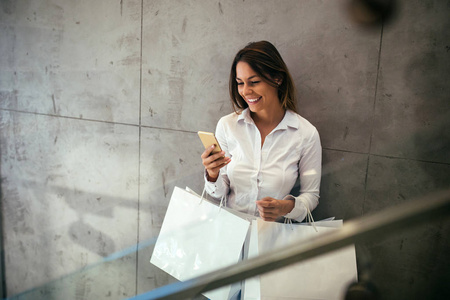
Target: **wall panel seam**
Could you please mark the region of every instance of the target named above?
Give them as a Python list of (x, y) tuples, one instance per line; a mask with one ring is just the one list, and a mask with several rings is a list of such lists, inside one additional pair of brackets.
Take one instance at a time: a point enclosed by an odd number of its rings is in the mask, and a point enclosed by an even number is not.
[(140, 69), (139, 92), (139, 127), (138, 164), (138, 188), (137, 211), (137, 226), (136, 231), (136, 254), (135, 277), (135, 296), (138, 292), (139, 270), (139, 255), (138, 251), (140, 244), (140, 215), (141, 183), (141, 156), (142, 134), (142, 88), (143, 84), (142, 83), (143, 79), (142, 74), (142, 69), (143, 39), (143, 0), (141, 0), (140, 31)]
[(381, 59), (382, 46), (383, 36), (384, 22), (382, 22), (381, 25), (379, 48), (377, 62), (376, 78), (375, 83), (375, 88), (372, 108), (371, 119), (371, 123), (369, 143), (369, 147), (367, 155), (367, 161), (365, 178), (364, 185), (364, 194), (362, 206), (362, 210), (361, 215), (364, 215), (364, 209), (366, 200), (367, 192), (368, 175), (369, 171), (369, 165), (371, 154), (372, 148), (372, 144), (374, 125), (375, 112), (378, 87), (379, 73), (380, 69)]

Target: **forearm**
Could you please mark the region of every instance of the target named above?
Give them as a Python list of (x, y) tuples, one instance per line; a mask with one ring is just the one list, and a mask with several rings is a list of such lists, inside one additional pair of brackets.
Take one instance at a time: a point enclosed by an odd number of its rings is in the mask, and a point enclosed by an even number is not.
[(303, 193), (296, 197), (289, 195), (283, 199), (293, 202), (294, 208), (287, 214), (284, 216), (287, 218), (293, 219), (299, 222), (303, 221), (307, 215), (308, 210), (311, 212), (316, 208), (319, 202), (319, 197), (318, 193)]
[(208, 177), (210, 176), (208, 174), (205, 169), (204, 179), (205, 183), (205, 189), (208, 194), (212, 197), (218, 199), (219, 199), (228, 194), (229, 186), (229, 182), (227, 177), (228, 176), (219, 174), (215, 181), (210, 181)]
[(299, 178), (301, 189), (299, 195), (295, 197), (291, 195), (286, 196), (285, 199), (289, 199), (295, 202), (295, 207), (286, 217), (294, 219), (297, 221), (302, 221), (306, 216), (308, 211), (313, 211), (317, 206), (319, 201), (319, 197), (321, 177), (321, 171), (322, 151), (319, 136), (316, 130), (311, 141), (304, 149), (298, 165), (299, 169)]

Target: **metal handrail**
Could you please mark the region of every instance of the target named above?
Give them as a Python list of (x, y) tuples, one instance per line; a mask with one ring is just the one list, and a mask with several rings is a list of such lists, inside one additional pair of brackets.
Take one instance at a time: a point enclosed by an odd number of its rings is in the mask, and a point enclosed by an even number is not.
[(332, 232), (318, 236), (307, 242), (297, 244), (247, 260), (235, 265), (225, 268), (182, 282), (173, 283), (150, 291), (132, 298), (133, 300), (154, 299), (189, 299), (196, 295), (261, 274), (271, 271), (335, 250), (362, 240), (379, 239), (406, 227), (420, 224), (433, 218), (436, 220), (450, 214), (450, 190), (446, 190), (400, 205), (382, 211), (374, 214), (345, 222), (342, 228)]

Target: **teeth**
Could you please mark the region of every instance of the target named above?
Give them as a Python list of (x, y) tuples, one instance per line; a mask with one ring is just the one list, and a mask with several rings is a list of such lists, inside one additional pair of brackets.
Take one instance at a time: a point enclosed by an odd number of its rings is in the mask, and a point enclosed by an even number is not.
[(255, 102), (260, 98), (256, 98), (254, 99), (246, 99), (250, 102)]

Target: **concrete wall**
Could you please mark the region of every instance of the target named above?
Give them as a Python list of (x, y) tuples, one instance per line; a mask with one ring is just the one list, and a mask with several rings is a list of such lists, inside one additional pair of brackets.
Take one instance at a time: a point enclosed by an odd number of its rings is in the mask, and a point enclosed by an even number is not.
[[(364, 28), (350, 21), (344, 7), (345, 1), (237, 1), (45, 0), (23, 1), (1, 0), (0, 5), (0, 80), (1, 178), (4, 260), (6, 295), (12, 299), (123, 299), (174, 281), (149, 263), (153, 239), (158, 234), (173, 187), (187, 185), (200, 192), (202, 186), (201, 145), (196, 135), (197, 130), (214, 130), (217, 119), (231, 111), (227, 91), (229, 69), (233, 55), (248, 42), (265, 39), (276, 45), (290, 68), (300, 94), (299, 111), (319, 129), (323, 147), (323, 174), (320, 205), (314, 213), (316, 218), (335, 216), (346, 220), (379, 211), (450, 186), (450, 103), (449, 1), (401, 1), (397, 17), (389, 25)], [(450, 221), (435, 222), (372, 242), (358, 245), (358, 257), (371, 258), (373, 279), (385, 299), (445, 299), (450, 295), (447, 285), (450, 278)]]

